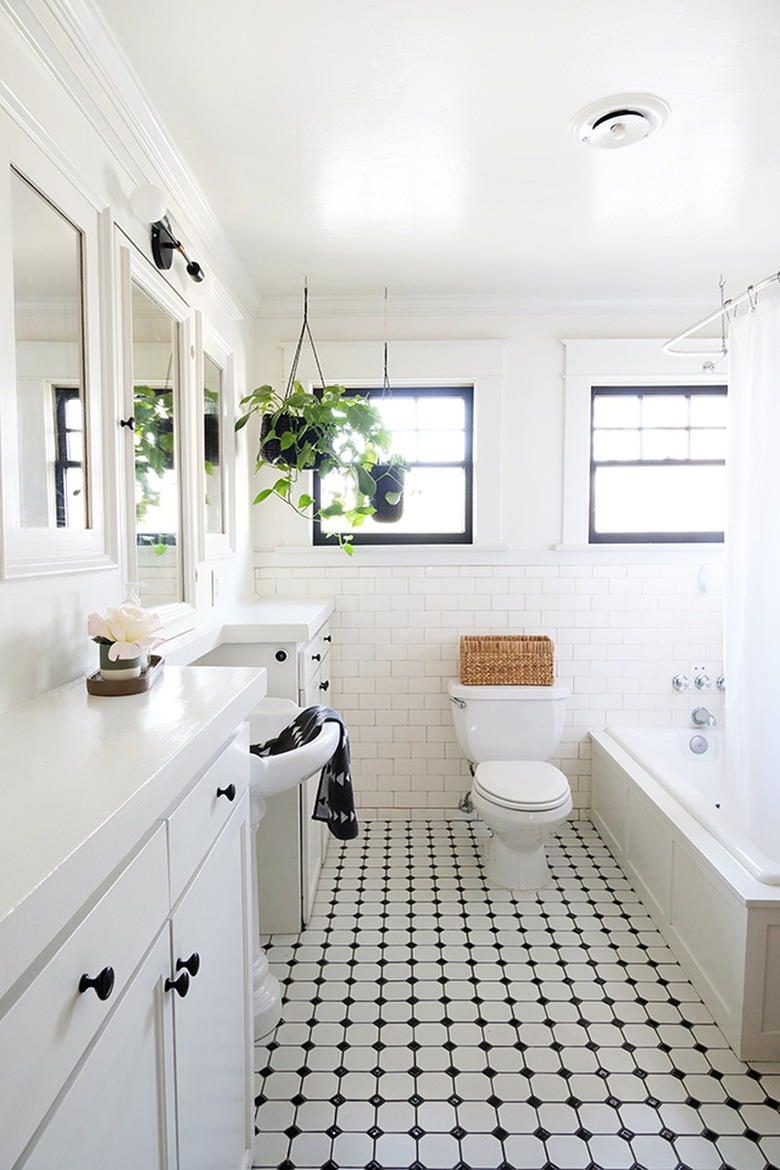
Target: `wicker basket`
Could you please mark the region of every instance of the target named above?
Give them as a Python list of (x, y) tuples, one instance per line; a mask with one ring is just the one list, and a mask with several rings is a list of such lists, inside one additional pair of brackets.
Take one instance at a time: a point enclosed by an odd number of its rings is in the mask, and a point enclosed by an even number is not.
[(460, 682), (464, 685), (533, 685), (552, 686), (554, 681), (554, 644), (548, 636), (522, 636), (462, 636), (460, 640)]

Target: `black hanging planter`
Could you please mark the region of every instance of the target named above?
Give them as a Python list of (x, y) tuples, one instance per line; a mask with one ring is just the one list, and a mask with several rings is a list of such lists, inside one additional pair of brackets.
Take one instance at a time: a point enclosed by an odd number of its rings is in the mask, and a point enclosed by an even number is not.
[(386, 464), (376, 464), (371, 469), (370, 473), (376, 485), (376, 490), (370, 501), (375, 510), (372, 520), (381, 523), (393, 523), (401, 519), (404, 505), (403, 496), (406, 468), (402, 466)]
[[(299, 454), (303, 449), (307, 442), (316, 446), (318, 438), (317, 432), (312, 428), (306, 428), (304, 421), (290, 414), (273, 415), (262, 415), (260, 437), (260, 454), (268, 463), (277, 466), (296, 466)], [(296, 433), (296, 439), (292, 444), (282, 449), (281, 437), (287, 432)], [(311, 463), (315, 466), (318, 459)]]

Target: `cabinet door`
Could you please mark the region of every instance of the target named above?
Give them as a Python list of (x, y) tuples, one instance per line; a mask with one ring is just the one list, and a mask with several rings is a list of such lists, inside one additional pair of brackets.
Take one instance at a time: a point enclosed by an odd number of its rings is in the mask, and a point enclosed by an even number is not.
[(172, 920), (173, 979), (188, 973), (186, 995), (174, 994), (177, 1120), (180, 1170), (239, 1170), (252, 1146), (252, 1085), (251, 946), (248, 874), (249, 870), (248, 799), (245, 795), (174, 912)]
[[(299, 789), (300, 813), (301, 869), (301, 914), (303, 923), (307, 924), (311, 916), (322, 865), (326, 855), (330, 837), (326, 823), (312, 819), (321, 775), (317, 773), (303, 782)], [(326, 644), (320, 640), (318, 644), (320, 655), (316, 669), (310, 674), (301, 697), (301, 705), (305, 707), (315, 705), (332, 706), (332, 695), (330, 688), (330, 655)], [(321, 689), (327, 683), (327, 690)]]
[(171, 997), (164, 992), (164, 980), (169, 970), (169, 938), (167, 925), (130, 984), (103, 1032), (61, 1096), (53, 1114), (26, 1156), (18, 1164), (18, 1170), (169, 1170), (175, 1170), (175, 1136), (173, 1124), (173, 1064)]

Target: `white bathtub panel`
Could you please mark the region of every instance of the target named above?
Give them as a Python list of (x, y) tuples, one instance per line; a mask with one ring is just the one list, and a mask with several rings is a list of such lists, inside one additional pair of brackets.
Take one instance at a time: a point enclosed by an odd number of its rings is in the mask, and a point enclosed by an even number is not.
[(730, 890), (708, 866), (679, 839), (673, 845), (673, 887), (669, 925), (686, 951), (696, 973), (694, 983), (725, 1030), (725, 1020), (731, 1021), (733, 1044), (738, 1026), (742, 999), (746, 925), (745, 908), (732, 895)]
[(648, 900), (648, 908), (655, 917), (668, 918), (671, 904), (672, 845), (667, 819), (640, 793), (633, 791), (629, 793), (626, 838), (626, 853), (631, 874), (639, 881)]
[(738, 1056), (749, 1061), (780, 1061), (780, 903), (777, 888), (754, 880), (722, 847), (605, 733), (594, 733), (593, 823), (634, 885), (641, 899)]
[(618, 769), (601, 749), (598, 744), (594, 744), (594, 758), (598, 759), (599, 767), (594, 769), (592, 807), (591, 812), (593, 821), (602, 838), (614, 854), (623, 860), (626, 852), (626, 834), (628, 799), (628, 790), (623, 769)]
[(753, 1038), (751, 1045), (751, 1060), (776, 1061), (780, 1052), (780, 910), (750, 908), (746, 955), (743, 1030), (745, 1035)]

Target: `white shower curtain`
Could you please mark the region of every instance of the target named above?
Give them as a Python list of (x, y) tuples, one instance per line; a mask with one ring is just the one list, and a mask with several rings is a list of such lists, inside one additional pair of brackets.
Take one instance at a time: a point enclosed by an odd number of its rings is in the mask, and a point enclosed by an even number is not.
[(758, 846), (775, 859), (780, 861), (780, 301), (768, 300), (730, 324), (728, 495), (726, 530), (726, 584), (724, 618), (724, 648), (726, 684), (726, 790), (722, 807)]

